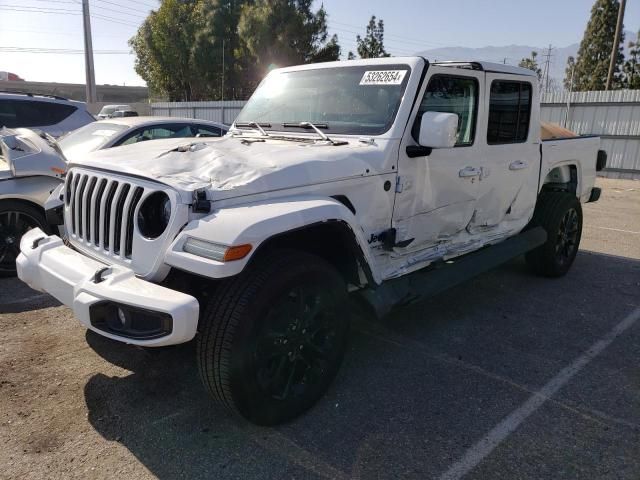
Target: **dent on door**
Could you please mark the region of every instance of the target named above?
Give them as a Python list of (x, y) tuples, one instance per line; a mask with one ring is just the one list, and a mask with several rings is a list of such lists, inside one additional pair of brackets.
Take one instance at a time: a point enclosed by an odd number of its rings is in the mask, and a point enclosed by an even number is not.
[[(465, 166), (461, 163), (457, 169), (451, 169), (451, 162), (435, 162), (426, 160), (415, 164), (415, 177), (425, 184), (416, 187), (410, 182), (404, 182), (404, 192), (396, 197), (396, 212), (415, 212), (414, 215), (396, 219), (396, 226), (401, 231), (406, 230), (413, 233), (416, 241), (411, 244), (412, 249), (449, 239), (465, 229), (474, 214), (478, 177), (461, 175), (458, 170), (462, 171)], [(413, 194), (407, 191), (415, 188)]]

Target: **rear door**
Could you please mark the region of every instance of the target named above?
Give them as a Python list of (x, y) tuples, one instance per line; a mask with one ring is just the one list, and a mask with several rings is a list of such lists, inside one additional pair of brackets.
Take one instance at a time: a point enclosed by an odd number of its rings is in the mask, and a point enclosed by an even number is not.
[[(464, 230), (473, 217), (478, 191), (479, 178), (481, 174), (482, 139), (478, 139), (486, 129), (480, 119), (484, 118), (484, 91), (481, 87), (485, 73), (479, 71), (437, 66), (430, 66), (409, 124), (411, 134), (405, 136), (401, 146), (398, 164), (398, 186), (392, 224), (397, 231), (397, 238), (399, 242), (411, 240), (407, 248), (413, 250), (442, 242), (447, 242)], [(457, 141), (455, 148), (433, 149), (429, 155), (412, 158), (407, 154), (407, 146), (417, 145), (418, 137), (422, 115), (428, 111), (456, 113), (459, 119)]]
[(482, 146), (482, 172), (478, 188), (478, 197), (473, 221), (469, 226), (470, 233), (475, 233), (492, 230), (504, 223), (513, 223), (515, 229), (527, 223), (536, 201), (540, 161), (540, 144), (539, 135), (535, 129), (539, 129), (538, 91), (530, 76), (487, 73), (485, 89), (488, 106), (486, 114), (487, 133), (477, 140)]

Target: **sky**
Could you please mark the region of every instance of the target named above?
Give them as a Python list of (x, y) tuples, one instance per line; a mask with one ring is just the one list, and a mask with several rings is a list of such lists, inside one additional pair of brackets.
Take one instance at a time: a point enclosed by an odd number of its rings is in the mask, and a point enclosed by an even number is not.
[[(355, 34), (363, 34), (371, 14), (385, 21), (385, 47), (392, 55), (408, 55), (431, 48), (461, 46), (468, 47), (498, 46), (518, 44), (540, 47), (550, 44), (562, 48), (582, 39), (594, 0), (394, 0), (322, 0), (328, 16), (330, 34), (337, 33), (345, 56), (349, 50), (356, 51)], [(81, 4), (80, 0), (0, 0), (0, 71), (10, 71), (27, 80), (57, 82), (84, 83), (84, 67)], [(144, 85), (144, 81), (133, 71), (134, 60), (127, 43), (150, 9), (159, 6), (158, 0), (89, 0), (92, 17), (93, 45), (95, 56), (96, 83), (101, 84)], [(640, 30), (640, 0), (627, 0), (624, 29), (634, 31)]]

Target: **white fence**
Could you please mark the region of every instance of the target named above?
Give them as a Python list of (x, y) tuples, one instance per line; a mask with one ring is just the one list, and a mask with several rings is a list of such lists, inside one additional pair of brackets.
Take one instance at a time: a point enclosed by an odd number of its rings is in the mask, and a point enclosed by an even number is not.
[[(607, 176), (640, 177), (640, 90), (628, 91), (612, 91), (574, 92), (571, 96), (567, 117), (567, 107), (568, 93), (554, 94), (543, 94), (541, 116), (542, 120), (560, 124), (579, 134), (596, 134), (602, 137), (602, 148), (608, 152)], [(161, 116), (189, 117), (231, 124), (246, 102), (242, 101), (210, 101), (208, 102), (172, 102), (151, 104), (152, 115)]]
[(151, 103), (151, 114), (154, 116), (168, 116), (186, 118), (194, 118), (219, 122), (227, 124), (231, 124), (247, 101), (204, 101), (202, 102), (173, 102)]
[(607, 177), (640, 177), (640, 90), (627, 90), (625, 91), (607, 91), (573, 92), (570, 99), (568, 93), (542, 95), (541, 120), (560, 124), (579, 134), (595, 134), (601, 137), (601, 148), (608, 152)]

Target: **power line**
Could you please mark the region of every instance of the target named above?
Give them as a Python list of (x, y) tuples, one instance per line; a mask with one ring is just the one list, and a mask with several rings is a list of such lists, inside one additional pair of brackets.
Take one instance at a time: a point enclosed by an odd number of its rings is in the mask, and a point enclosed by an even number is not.
[(94, 4), (91, 8), (96, 9), (104, 10), (130, 16), (135, 19), (142, 19), (146, 18), (146, 14), (145, 16), (141, 16), (137, 14), (122, 11)]
[[(430, 42), (415, 38), (401, 35), (396, 35), (392, 33), (388, 33), (386, 30), (387, 26), (385, 24), (385, 30), (384, 37), (394, 37), (413, 43), (417, 43), (421, 45), (428, 44), (426, 45), (441, 46), (445, 47), (449, 45), (436, 42)], [(358, 29), (359, 31), (353, 33), (361, 33), (361, 26), (340, 22), (334, 20), (328, 19), (327, 23), (345, 26)]]
[(79, 15), (82, 13), (77, 10), (72, 10), (64, 9), (49, 7), (45, 9), (44, 8), (32, 6), (33, 7), (18, 5), (14, 5), (8, 4), (6, 5), (0, 5), (0, 9), (10, 11), (16, 11), (34, 13), (47, 13), (70, 14), (74, 14)]
[[(93, 1), (98, 1), (102, 3), (120, 7), (123, 8), (133, 11), (142, 13), (146, 15), (148, 15), (150, 10), (146, 10), (148, 11), (138, 9), (107, 0), (95, 0)], [(100, 8), (106, 8), (104, 7), (97, 7)], [(94, 4), (94, 8), (96, 7)], [(156, 8), (158, 7), (153, 7)]]
[[(0, 52), (11, 53), (23, 53), (46, 54), (83, 54), (85, 50), (79, 49), (44, 48), (38, 47), (0, 47)], [(124, 54), (129, 55), (133, 53), (126, 50), (94, 50), (94, 54), (117, 55), (122, 55)]]

